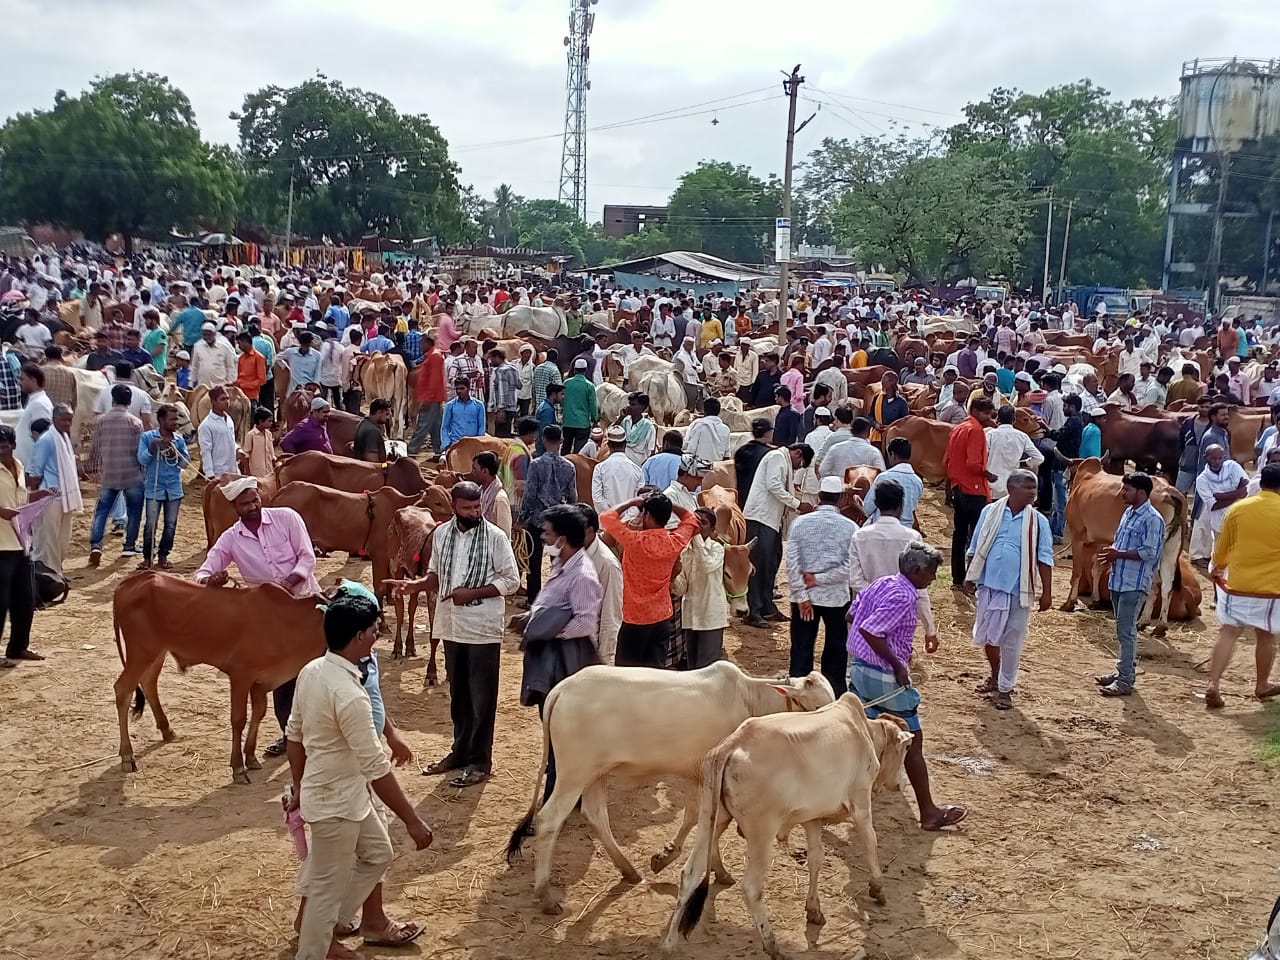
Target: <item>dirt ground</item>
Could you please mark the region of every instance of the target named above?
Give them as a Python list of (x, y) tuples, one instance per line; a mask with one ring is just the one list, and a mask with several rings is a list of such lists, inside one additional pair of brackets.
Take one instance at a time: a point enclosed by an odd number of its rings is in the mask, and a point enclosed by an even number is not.
[[(1014, 711), (1000, 714), (971, 692), (984, 667), (968, 636), (972, 610), (941, 579), (932, 590), (944, 647), (913, 670), (923, 692), (926, 751), (938, 800), (969, 805), (961, 830), (926, 834), (914, 824), (914, 799), (880, 797), (874, 810), (889, 905), (879, 908), (867, 896), (863, 855), (847, 824), (829, 827), (821, 890), (827, 926), (806, 929), (803, 906), (807, 870), (786, 858), (775, 859), (769, 885), (769, 911), (781, 946), (793, 955), (838, 960), (870, 958), (1240, 958), (1256, 942), (1276, 894), (1275, 773), (1260, 758), (1261, 743), (1280, 723), (1280, 712), (1252, 701), (1252, 654), (1242, 649), (1224, 687), (1229, 707), (1215, 717), (1198, 697), (1215, 620), (1207, 608), (1202, 621), (1174, 626), (1166, 643), (1144, 637), (1138, 697), (1102, 701), (1091, 679), (1114, 664), (1113, 624), (1099, 612), (1035, 614)], [(0, 673), (6, 721), (0, 734), (0, 782), (6, 783), (9, 838), (0, 854), (0, 958), (291, 958), (296, 862), (280, 819), (283, 760), (268, 760), (249, 786), (231, 785), (228, 756), (228, 686), (207, 666), (184, 676), (168, 665), (160, 683), (179, 741), (162, 744), (149, 714), (132, 727), (140, 771), (121, 774), (111, 685), (119, 668), (111, 630), (111, 590), (132, 568), (111, 539), (101, 570), (85, 569), (87, 517), (77, 519), (69, 571), (75, 588), (67, 605), (37, 614), (33, 645), (50, 659)], [(553, 919), (536, 912), (529, 858), (509, 869), (501, 856), (510, 830), (527, 807), (541, 747), (536, 712), (518, 705), (519, 655), (510, 635), (505, 647), (494, 779), (479, 789), (459, 791), (417, 769), (445, 752), (450, 732), (446, 688), (424, 689), (424, 660), (393, 664), (383, 647), (386, 705), (417, 754), (401, 781), (435, 831), (435, 846), (421, 854), (408, 849), (402, 826), (392, 826), (398, 855), (386, 881), (390, 914), (426, 923), (427, 933), (408, 950), (366, 950), (368, 957), (452, 955), (497, 958), (653, 957), (669, 919), (682, 858), (658, 876), (626, 887), (576, 815), (560, 837), (554, 877), (565, 890), (565, 913)], [(675, 828), (679, 794), (652, 785), (613, 792), (612, 819), (620, 844), (641, 868)], [(682, 954), (702, 958), (763, 956), (737, 888), (714, 888), (712, 907)], [(787, 633), (730, 629), (727, 654), (750, 672), (773, 676), (786, 668)], [(189, 573), (203, 555), (197, 491), (183, 507), (174, 559)], [(931, 498), (924, 508), (925, 535), (941, 546), (950, 540), (947, 516)], [(741, 874), (743, 846), (730, 830), (725, 863)], [(1058, 563), (1054, 595), (1066, 596), (1068, 566)]]

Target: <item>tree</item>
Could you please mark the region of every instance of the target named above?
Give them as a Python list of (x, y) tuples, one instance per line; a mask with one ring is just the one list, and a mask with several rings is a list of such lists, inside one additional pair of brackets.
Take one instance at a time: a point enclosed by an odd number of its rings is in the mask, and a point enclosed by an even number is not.
[(802, 180), (805, 191), (824, 208), (838, 243), (855, 247), (862, 263), (885, 263), (890, 269), (904, 271), (912, 282), (946, 282), (1004, 272), (1016, 261), (1024, 229), (1025, 208), (1017, 200), (1018, 187), (996, 160), (964, 150), (944, 152), (935, 140), (899, 138), (890, 142), (869, 137), (856, 142), (827, 139), (806, 161)]
[(518, 196), (509, 184), (501, 183), (494, 191), (494, 199), (490, 208), (492, 234), (495, 245), (502, 247), (511, 247), (516, 239), (516, 221), (518, 209), (523, 202), (523, 198)]
[(426, 115), (401, 115), (385, 97), (318, 76), (292, 89), (271, 86), (245, 96), (241, 112), (231, 115), (238, 121), (241, 152), (252, 175), (248, 192), (250, 212), (261, 221), (283, 227), (291, 176), (294, 182), (293, 226), (296, 233), (354, 241), (368, 233), (404, 239), (431, 234), (446, 242), (463, 238), (468, 232), (455, 164), (450, 160), (446, 141)]
[(83, 230), (98, 239), (118, 230), (128, 238), (143, 232), (162, 238), (173, 228), (231, 228), (237, 208), (240, 185), (236, 164), (228, 151), (211, 147), (202, 141), (188, 97), (157, 74), (130, 73), (95, 79), (89, 90), (76, 98), (58, 90), (52, 109), (19, 114), (0, 131), (0, 208), (7, 219), (46, 221)]
[(703, 161), (694, 170), (684, 174), (669, 200), (667, 232), (675, 248), (701, 251), (736, 262), (761, 263), (772, 244), (774, 218), (780, 214), (782, 206), (782, 186), (775, 176), (766, 181), (752, 174), (747, 167), (726, 162)]

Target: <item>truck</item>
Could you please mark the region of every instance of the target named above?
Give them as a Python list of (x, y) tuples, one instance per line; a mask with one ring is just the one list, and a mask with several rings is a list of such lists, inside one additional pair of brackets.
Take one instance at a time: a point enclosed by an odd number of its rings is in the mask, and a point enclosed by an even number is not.
[(870, 274), (862, 281), (861, 285), (864, 296), (887, 296), (896, 293), (899, 289), (897, 281), (891, 274)]
[(37, 245), (23, 228), (15, 226), (0, 226), (0, 252), (11, 257), (30, 257), (38, 252)]
[(1051, 305), (1061, 306), (1068, 302), (1074, 303), (1081, 316), (1091, 316), (1096, 313), (1099, 302), (1105, 303), (1107, 316), (1111, 318), (1127, 319), (1131, 314), (1130, 300), (1125, 291), (1119, 288), (1095, 286), (1066, 286), (1051, 297)]

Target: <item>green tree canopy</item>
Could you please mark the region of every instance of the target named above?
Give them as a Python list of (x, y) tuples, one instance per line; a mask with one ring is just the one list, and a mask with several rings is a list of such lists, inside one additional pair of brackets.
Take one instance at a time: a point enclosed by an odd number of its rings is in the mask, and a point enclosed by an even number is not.
[(425, 115), (400, 114), (387, 98), (319, 76), (293, 88), (269, 87), (247, 95), (238, 114), (240, 149), (251, 175), (248, 188), (249, 214), (279, 229), (284, 226), (291, 174), (294, 179), (293, 229), (298, 233), (352, 241), (369, 232), (400, 238), (432, 235), (448, 243), (466, 236), (466, 222), (455, 164), (449, 158), (446, 140)]
[(74, 98), (58, 90), (52, 108), (17, 115), (0, 132), (0, 210), (7, 219), (46, 221), (80, 229), (95, 239), (120, 230), (127, 238), (141, 232), (163, 238), (172, 227), (228, 229), (234, 221), (240, 184), (234, 159), (227, 150), (212, 148), (201, 139), (189, 99), (157, 74), (131, 73), (95, 79), (88, 91)]
[(703, 161), (693, 170), (682, 176), (668, 203), (669, 220), (666, 232), (675, 248), (706, 252), (735, 262), (761, 263), (771, 248), (774, 223), (782, 208), (782, 185), (775, 177), (765, 180), (753, 174), (747, 167), (726, 162)]

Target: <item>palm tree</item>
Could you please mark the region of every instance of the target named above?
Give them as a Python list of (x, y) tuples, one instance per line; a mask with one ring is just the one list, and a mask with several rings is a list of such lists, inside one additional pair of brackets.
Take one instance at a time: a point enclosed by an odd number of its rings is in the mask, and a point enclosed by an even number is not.
[(492, 208), (494, 241), (499, 246), (510, 246), (514, 238), (516, 213), (522, 198), (515, 194), (512, 187), (503, 182), (494, 191), (494, 200)]

